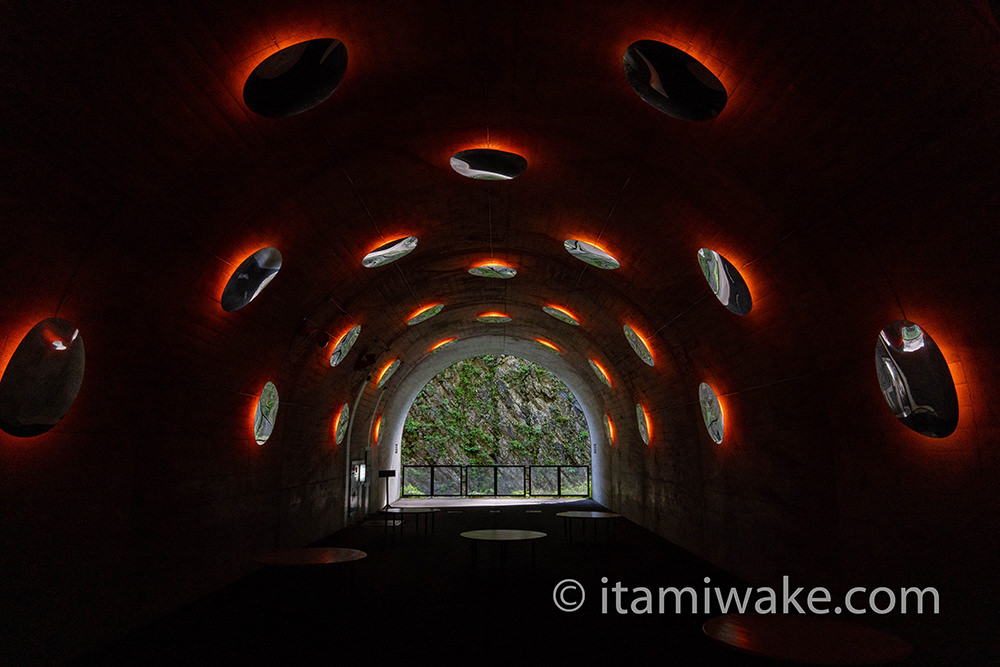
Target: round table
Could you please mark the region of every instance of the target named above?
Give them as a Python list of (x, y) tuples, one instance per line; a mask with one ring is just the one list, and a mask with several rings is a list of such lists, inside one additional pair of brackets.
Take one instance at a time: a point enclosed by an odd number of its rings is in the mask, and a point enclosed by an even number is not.
[(495, 544), (500, 543), (500, 562), (502, 568), (506, 562), (506, 554), (507, 544), (513, 542), (523, 542), (527, 541), (531, 543), (531, 554), (532, 570), (535, 565), (535, 542), (539, 539), (546, 537), (546, 533), (537, 531), (513, 529), (483, 529), (479, 530), (467, 531), (460, 534), (462, 538), (470, 540), (472, 547), (472, 567), (475, 568), (477, 557), (477, 546), (479, 542), (491, 542)]
[(606, 536), (611, 542), (613, 534), (611, 530), (615, 522), (611, 520), (621, 518), (620, 514), (610, 512), (594, 511), (563, 511), (555, 515), (564, 519), (564, 535), (568, 541), (572, 541), (572, 523), (573, 519), (580, 519), (582, 522), (584, 540), (585, 538), (585, 527), (588, 520), (595, 522), (594, 531), (593, 530), (595, 543), (597, 539), (597, 533), (596, 522), (600, 520), (607, 520), (606, 525)]
[(366, 552), (354, 549), (333, 547), (306, 547), (273, 552), (260, 556), (257, 560), (262, 564), (274, 566), (300, 566), (323, 565), (357, 561), (366, 557)]
[(354, 563), (367, 557), (367, 553), (356, 549), (335, 547), (306, 547), (277, 551), (261, 555), (256, 559), (260, 563), (269, 566), (283, 568), (293, 568), (298, 572), (305, 568), (323, 566), (331, 566), (346, 563), (350, 566), (346, 584), (348, 598), (352, 597), (354, 573)]
[(810, 664), (831, 665), (862, 665), (885, 664), (904, 660), (913, 652), (910, 644), (890, 633), (834, 618), (799, 615), (775, 614), (728, 614), (711, 619), (703, 624), (703, 632), (715, 641), (759, 657)]

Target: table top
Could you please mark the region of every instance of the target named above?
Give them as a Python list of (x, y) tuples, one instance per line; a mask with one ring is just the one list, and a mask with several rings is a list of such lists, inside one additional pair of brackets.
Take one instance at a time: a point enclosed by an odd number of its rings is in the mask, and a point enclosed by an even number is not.
[(912, 646), (897, 636), (880, 630), (832, 618), (801, 615), (767, 614), (730, 614), (711, 619), (703, 624), (703, 632), (712, 639), (753, 655), (811, 664), (861, 665), (882, 664), (903, 660), (912, 653)]
[(484, 529), (478, 530), (468, 531), (461, 533), (461, 537), (468, 539), (488, 541), (509, 541), (532, 540), (546, 537), (547, 533), (536, 531), (512, 529)]
[(618, 518), (622, 515), (616, 513), (595, 511), (564, 511), (556, 514), (556, 516), (565, 518), (598, 519), (603, 519)]
[(256, 559), (262, 564), (280, 566), (298, 566), (321, 565), (355, 561), (367, 557), (366, 552), (349, 548), (327, 547), (313, 547), (284, 550), (265, 554)]
[(439, 508), (408, 507), (397, 508), (390, 507), (390, 508), (381, 510), (386, 513), (409, 514), (425, 514), (439, 512)]

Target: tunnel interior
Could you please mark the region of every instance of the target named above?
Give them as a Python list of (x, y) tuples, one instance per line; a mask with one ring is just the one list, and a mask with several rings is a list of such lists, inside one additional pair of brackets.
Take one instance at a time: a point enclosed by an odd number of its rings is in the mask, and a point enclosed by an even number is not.
[(628, 2), (624, 3), (273, 2), (149, 5), (102, 0), (81, 4), (3, 3), (0, 147), (8, 177), (0, 195), (5, 244), (0, 269), (0, 510), (4, 653), (27, 660), (66, 660), (256, 570), (260, 552), (309, 543), (346, 526), (350, 461), (369, 454), (373, 469), (399, 467), (396, 450), (408, 407), (426, 379), (457, 359), (488, 353), (516, 354), (554, 371), (580, 398), (594, 442), (594, 498), (604, 506), (737, 577), (765, 586), (790, 576), (817, 586), (937, 586), (949, 606), (939, 616), (884, 619), (901, 632), (974, 656), (997, 655), (995, 616), (1000, 568), (998, 427), (997, 276), (990, 260), (1000, 207), (1000, 27), (986, 0), (909, 5), (881, 3)]

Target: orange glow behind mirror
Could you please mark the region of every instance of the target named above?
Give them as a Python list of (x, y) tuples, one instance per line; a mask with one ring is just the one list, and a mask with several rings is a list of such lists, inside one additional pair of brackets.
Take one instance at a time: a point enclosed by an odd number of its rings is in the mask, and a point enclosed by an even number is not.
[(422, 307), (410, 315), (407, 319), (412, 320), (435, 307), (443, 304), (435, 303)]
[(549, 348), (558, 353), (561, 353), (561, 350), (554, 344), (546, 340), (538, 338), (533, 339), (538, 343), (548, 348)]
[(390, 368), (395, 363), (396, 359), (394, 359), (387, 364), (386, 364), (379, 374), (375, 384), (380, 384), (384, 376), (385, 377), (386, 373)]
[(342, 334), (337, 338), (332, 347), (336, 349), (350, 332), (358, 325), (352, 324), (346, 328)]
[(564, 307), (553, 304), (546, 304), (546, 307), (559, 312), (575, 322), (579, 324), (579, 318), (574, 314), (570, 311)]
[(643, 413), (643, 417), (645, 422), (647, 435), (650, 443), (652, 443), (654, 435), (650, 418), (649, 414), (645, 407), (642, 408)]
[(340, 431), (341, 427), (341, 419), (345, 417), (343, 407), (337, 411), (337, 413), (333, 425), (332, 432), (334, 436), (334, 443), (339, 445), (338, 435)]
[(653, 354), (653, 350), (647, 338), (638, 331), (635, 326), (629, 325), (632, 331), (642, 344), (645, 348), (648, 353), (650, 358), (655, 362), (655, 355)]
[(613, 383), (608, 373), (604, 367), (600, 363), (593, 359), (590, 359), (591, 363), (598, 369), (606, 381), (609, 386), (613, 386)]
[(438, 342), (431, 347), (427, 352), (433, 352), (446, 345), (458, 339), (454, 338), (449, 338)]

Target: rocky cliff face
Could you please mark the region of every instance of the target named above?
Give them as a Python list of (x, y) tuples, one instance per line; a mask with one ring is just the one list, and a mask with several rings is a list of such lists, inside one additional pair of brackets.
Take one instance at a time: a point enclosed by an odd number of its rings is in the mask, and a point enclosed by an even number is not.
[(521, 358), (489, 355), (465, 360), (443, 370), (421, 390), (409, 412), (404, 428), (402, 451), (404, 465), (452, 464), (457, 465), (495, 464), (534, 465), (590, 465), (590, 438), (581, 407), (572, 393), (554, 374)]

